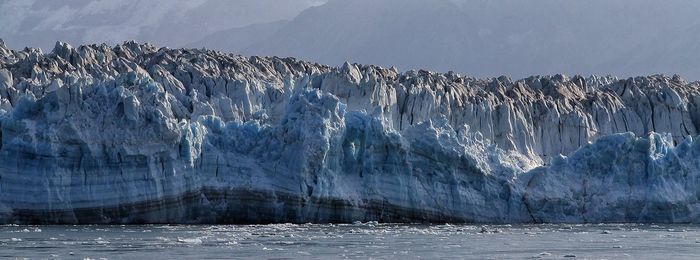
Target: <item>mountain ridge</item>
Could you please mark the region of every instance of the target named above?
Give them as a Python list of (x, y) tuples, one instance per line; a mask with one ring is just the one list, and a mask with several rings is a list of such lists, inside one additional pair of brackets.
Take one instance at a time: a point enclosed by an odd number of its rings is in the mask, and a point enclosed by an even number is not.
[(519, 78), (539, 74), (612, 74), (626, 77), (658, 73), (680, 73), (693, 80), (698, 80), (693, 38), (686, 35), (694, 35), (699, 21), (694, 14), (700, 7), (693, 1), (624, 1), (613, 3), (606, 1), (555, 1), (541, 0), (525, 3), (517, 1), (428, 1), (412, 0), (399, 3), (395, 1), (335, 1), (305, 10), (270, 37), (264, 37), (247, 47), (223, 48), (219, 50), (255, 55), (293, 56), (326, 64), (340, 65), (345, 61), (396, 67), (402, 70), (427, 69), (442, 71), (454, 70), (460, 73), (483, 77), (504, 74)]

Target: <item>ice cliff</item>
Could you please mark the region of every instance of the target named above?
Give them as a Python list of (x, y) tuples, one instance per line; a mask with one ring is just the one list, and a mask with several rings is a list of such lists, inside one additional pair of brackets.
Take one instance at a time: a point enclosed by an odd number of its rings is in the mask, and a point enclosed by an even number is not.
[(0, 223), (229, 223), (381, 221), (394, 222), (481, 222), (504, 223), (551, 222), (700, 222), (700, 141), (692, 141), (700, 126), (700, 83), (662, 75), (632, 78), (539, 76), (515, 81), (505, 77), (481, 79), (424, 71), (399, 72), (395, 69), (347, 63), (336, 68), (288, 58), (239, 56), (206, 50), (160, 48), (131, 42), (116, 46), (89, 45), (76, 48), (59, 42), (49, 54), (37, 49), (11, 50), (0, 43)]

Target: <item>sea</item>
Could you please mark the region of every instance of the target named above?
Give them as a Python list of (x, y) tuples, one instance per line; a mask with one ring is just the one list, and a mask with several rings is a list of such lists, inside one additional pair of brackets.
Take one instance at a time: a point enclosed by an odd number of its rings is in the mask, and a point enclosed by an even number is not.
[(5, 225), (0, 227), (0, 257), (14, 259), (197, 259), (665, 259), (700, 259), (700, 225), (633, 224), (595, 224), (573, 225), (558, 224), (530, 225), (461, 225), (387, 224), (370, 222), (350, 224), (283, 224), (261, 225), (73, 225), (51, 226)]

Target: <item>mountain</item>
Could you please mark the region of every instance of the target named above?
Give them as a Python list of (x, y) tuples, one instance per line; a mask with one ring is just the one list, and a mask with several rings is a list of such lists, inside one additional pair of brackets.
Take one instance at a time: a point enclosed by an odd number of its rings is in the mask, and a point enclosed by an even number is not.
[(281, 28), (289, 22), (285, 20), (268, 23), (249, 25), (250, 26), (239, 27), (217, 32), (206, 36), (197, 42), (186, 44), (183, 47), (196, 48), (200, 48), (204, 47), (209, 49), (220, 50), (233, 53), (243, 53), (244, 49), (259, 42), (260, 40), (270, 37)]
[(100, 1), (78, 0), (59, 0), (53, 1), (31, 0), (5, 0), (0, 3), (0, 36), (6, 40), (8, 45), (18, 48), (28, 46), (39, 47), (50, 51), (56, 39), (75, 44), (80, 44), (98, 41), (112, 44), (129, 40), (135, 40), (176, 47), (196, 41), (209, 34), (228, 29), (261, 23), (267, 23), (279, 20), (290, 19), (306, 8), (324, 3), (318, 0), (153, 0), (146, 1), (134, 0), (106, 0)]
[(59, 42), (49, 54), (33, 49), (11, 50), (0, 41), (0, 223), (287, 223), (375, 221), (392, 222), (579, 223), (691, 223), (700, 222), (700, 142), (696, 138), (700, 124), (700, 83), (661, 75), (628, 78), (600, 77), (535, 76), (514, 81), (506, 77), (480, 79), (422, 70), (402, 72), (377, 66), (345, 63), (337, 68), (290, 58), (237, 56), (216, 51), (168, 48), (130, 42), (114, 46), (103, 44), (76, 47)]
[[(610, 74), (623, 77), (661, 73), (682, 75), (690, 79), (700, 79), (700, 57), (697, 53), (699, 39), (700, 20), (696, 14), (700, 9), (700, 2), (689, 0), (673, 0), (669, 1), (637, 0), (606, 1), (544, 0), (521, 1), (513, 0), (359, 0), (347, 1), (335, 0), (319, 6), (306, 9), (270, 37), (266, 32), (260, 35), (240, 34), (240, 38), (258, 40), (246, 47), (227, 48), (221, 44), (234, 40), (221, 36), (201, 44), (210, 45), (216, 49), (249, 55), (269, 55), (297, 57), (327, 64), (339, 65), (345, 61), (395, 66), (402, 70), (423, 69), (445, 72), (450, 70), (474, 76), (496, 76), (505, 75), (518, 78), (541, 74)], [(227, 37), (236, 37), (235, 31)]]
[(95, 42), (114, 44), (129, 40), (154, 43), (160, 46), (206, 48), (246, 55), (295, 57), (326, 64), (339, 65), (346, 61), (396, 67), (400, 70), (421, 69), (443, 72), (451, 71), (479, 77), (494, 77), (505, 75), (516, 78), (538, 75), (564, 74), (629, 76), (660, 74), (679, 74), (690, 80), (700, 80), (699, 43), (700, 20), (696, 14), (700, 11), (700, 2), (691, 0), (656, 1), (652, 0), (528, 0), (232, 0), (123, 0), (90, 1), (86, 0), (0, 0), (0, 35), (10, 47), (19, 48), (31, 46), (50, 51), (56, 39), (76, 45)]

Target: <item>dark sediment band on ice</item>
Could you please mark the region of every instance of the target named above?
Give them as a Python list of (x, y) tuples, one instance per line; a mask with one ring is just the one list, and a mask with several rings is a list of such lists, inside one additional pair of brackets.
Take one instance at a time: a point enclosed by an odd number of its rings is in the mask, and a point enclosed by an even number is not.
[(281, 223), (351, 223), (357, 221), (366, 222), (370, 221), (410, 223), (469, 223), (469, 220), (461, 217), (445, 215), (444, 213), (388, 204), (384, 201), (364, 201), (360, 206), (341, 199), (312, 198), (308, 200), (297, 195), (249, 191), (251, 190), (221, 190), (205, 189), (198, 192), (188, 192), (175, 197), (166, 197), (156, 201), (146, 201), (114, 206), (87, 208), (78, 208), (66, 210), (38, 210), (16, 209), (10, 218), (12, 223), (35, 224), (165, 224), (172, 223), (195, 224), (258, 224)]

